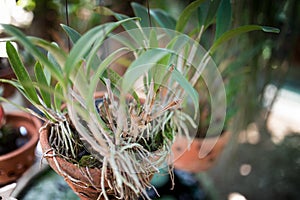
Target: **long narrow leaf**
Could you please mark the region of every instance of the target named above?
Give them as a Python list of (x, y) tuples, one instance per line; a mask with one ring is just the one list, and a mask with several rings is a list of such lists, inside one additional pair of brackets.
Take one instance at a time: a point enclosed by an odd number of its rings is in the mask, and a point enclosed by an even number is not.
[(21, 111), (25, 112), (29, 114), (32, 114), (37, 117), (41, 119), (43, 119), (43, 117), (39, 114), (41, 113), (37, 113), (29, 108), (26, 108), (22, 106), (16, 102), (15, 102), (12, 100), (5, 98), (1, 96), (0, 97), (0, 102), (5, 102), (12, 105)]
[(150, 27), (150, 22), (147, 8), (146, 8), (143, 6), (137, 3), (133, 2), (131, 4), (133, 10), (136, 17), (140, 17), (141, 19), (141, 21), (140, 22), (142, 27)]
[[(130, 20), (121, 24), (122, 26), (132, 38), (135, 42), (136, 43), (141, 45), (144, 41), (144, 39), (141, 32), (133, 31), (133, 32), (129, 30), (139, 30), (138, 22), (131, 20)], [(126, 20), (124, 19), (129, 19), (129, 17), (125, 15), (117, 13), (109, 9), (109, 8), (99, 6), (95, 9), (97, 13), (102, 14), (106, 16), (113, 16), (119, 21)], [(139, 19), (140, 21), (140, 18), (136, 18)], [(129, 48), (129, 45), (125, 45), (128, 46)]]
[(6, 44), (6, 48), (9, 60), (15, 74), (18, 79), (18, 80), (23, 87), (26, 94), (26, 95), (36, 103), (40, 102), (39, 101), (35, 88), (33, 86), (32, 81), (30, 77), (17, 52), (13, 45), (8, 41)]
[(215, 17), (220, 4), (221, 0), (212, 0), (214, 1), (209, 1), (209, 7), (207, 15), (205, 21), (204, 25), (206, 26), (206, 27), (210, 25)]
[[(52, 53), (48, 51), (47, 56), (48, 60), (58, 69), (60, 69), (60, 67), (56, 60), (52, 54)], [(44, 68), (44, 73), (48, 83), (49, 86), (50, 84), (52, 79), (52, 75), (51, 72), (48, 68)]]
[[(98, 47), (95, 45), (93, 49), (95, 49), (87, 52), (87, 55), (84, 55), (83, 58), (88, 59), (87, 64), (86, 62), (87, 70), (87, 74), (89, 74), (91, 69), (97, 70), (95, 69), (98, 65), (99, 62), (100, 64), (100, 60), (98, 57), (95, 52), (98, 50)], [(81, 36), (81, 34), (77, 32), (77, 31), (70, 27), (66, 25), (62, 24), (61, 25), (63, 29), (71, 40), (74, 45), (80, 38)]]
[(205, 25), (206, 20), (208, 13), (210, 5), (210, 2), (212, 1), (207, 0), (201, 4), (197, 9), (198, 23), (200, 26), (201, 27)]
[[(125, 36), (124, 36), (121, 34), (117, 34), (113, 36), (112, 36), (114, 40), (118, 41), (121, 44), (129, 48), (133, 51), (135, 51), (137, 49), (136, 44), (133, 39), (134, 38), (129, 38)], [(129, 32), (130, 34), (130, 31)]]
[(81, 36), (81, 34), (77, 32), (77, 31), (70, 27), (66, 25), (62, 24), (61, 25), (61, 26), (68, 36), (73, 44), (73, 45), (78, 41)]
[(149, 47), (152, 48), (157, 48), (159, 45), (158, 40), (157, 33), (155, 29), (151, 29), (149, 37)]
[(14, 27), (10, 25), (6, 25), (5, 24), (1, 25), (3, 26), (5, 32), (15, 37), (33, 56), (37, 58), (42, 65), (48, 68), (56, 79), (61, 82), (65, 82), (64, 77), (63, 79), (63, 74), (58, 70), (56, 68), (47, 58), (43, 53), (39, 51), (39, 50), (21, 31)]
[(111, 87), (113, 91), (113, 93), (117, 96), (121, 95), (120, 94), (119, 88), (118, 84), (123, 81), (122, 80), (123, 78), (116, 72), (112, 69), (108, 68), (103, 74), (101, 78), (100, 76), (101, 81), (105, 84), (105, 79), (109, 79), (111, 82)]
[[(61, 72), (61, 69), (64, 65), (66, 60), (67, 55), (66, 54), (62, 49), (57, 46), (57, 44), (48, 42), (48, 41), (39, 38), (33, 37), (28, 37), (32, 43), (40, 47), (41, 47), (51, 53), (53, 57), (54, 57), (56, 61), (59, 65), (60, 68), (52, 69), (52, 71), (54, 70), (58, 72)], [(51, 67), (53, 67), (52, 65)]]
[[(131, 90), (133, 85), (136, 81), (139, 78), (149, 71), (152, 68), (157, 65), (158, 61), (160, 60), (170, 52), (158, 48), (156, 49), (151, 49), (147, 51), (144, 53), (133, 62), (127, 70), (123, 78), (122, 85), (122, 89), (124, 93), (125, 94)], [(149, 61), (147, 62), (149, 63), (145, 63), (145, 60)]]
[(69, 77), (72, 70), (76, 67), (78, 62), (84, 57), (91, 48), (93, 44), (97, 41), (97, 46), (100, 46), (107, 35), (110, 33), (117, 27), (123, 23), (131, 20), (138, 19), (136, 18), (131, 18), (120, 21), (106, 24), (98, 26), (90, 30), (79, 39), (73, 47), (65, 64), (65, 68), (66, 76)]
[(230, 0), (222, 0), (222, 1), (217, 12), (216, 19), (216, 25), (215, 40), (219, 38), (224, 32), (228, 31), (229, 28), (232, 20), (232, 16), (231, 5)]
[(230, 30), (221, 35), (214, 43), (209, 50), (210, 54), (213, 54), (218, 47), (222, 44), (238, 35), (252, 31), (256, 31), (259, 30), (270, 33), (279, 33), (279, 29), (272, 27), (263, 26), (255, 25), (245, 25), (232, 30)]
[(44, 90), (42, 86), (49, 87), (47, 79), (45, 75), (42, 67), (40, 63), (38, 61), (35, 65), (34, 69), (37, 82), (41, 87), (39, 87), (40, 89), (40, 93), (43, 100), (45, 104), (48, 108), (51, 108), (51, 97), (49, 92), (45, 90)]
[(176, 31), (181, 32), (183, 32), (186, 25), (190, 17), (194, 11), (198, 8), (200, 4), (201, 4), (206, 0), (197, 0), (188, 5), (181, 13), (181, 15), (180, 15), (176, 25)]
[(54, 105), (57, 112), (58, 110), (58, 113), (61, 109), (62, 104), (63, 100), (62, 101), (63, 97), (62, 99), (63, 95), (63, 89), (62, 87), (58, 82), (55, 86), (54, 99)]
[[(122, 24), (122, 27), (127, 31), (133, 29), (137, 29), (138, 27), (136, 22), (134, 21), (130, 21), (132, 20), (128, 21)], [(124, 20), (129, 18), (128, 16), (121, 14), (115, 13), (114, 16), (116, 19), (120, 21), (120, 20)]]
[[(17, 81), (6, 79), (0, 79), (0, 82), (6, 83), (11, 85), (15, 87), (22, 95), (29, 102), (33, 105), (37, 107), (39, 107), (39, 105), (41, 104), (39, 102), (38, 104), (34, 101), (26, 94), (24, 89), (22, 85)], [(12, 102), (12, 105), (14, 105), (21, 110), (26, 109), (23, 106), (15, 104)], [(46, 111), (45, 113), (43, 107), (40, 107), (41, 109), (39, 110), (45, 115), (46, 115)], [(11, 102), (12, 101), (7, 100), (7, 102)], [(40, 115), (40, 113), (37, 113), (37, 115)], [(32, 114), (35, 112), (31, 112)]]
[(195, 116), (196, 118), (199, 107), (199, 99), (197, 91), (196, 91), (183, 75), (175, 68), (172, 73), (172, 78), (174, 78), (184, 90), (187, 95), (191, 97), (192, 100), (195, 107), (195, 111), (194, 118)]
[[(93, 96), (93, 94), (95, 91), (99, 78), (100, 77), (102, 77), (103, 72), (108, 68), (113, 61), (117, 59), (117, 55), (120, 56), (122, 56), (119, 54), (123, 51), (127, 50), (129, 49), (125, 47), (123, 48), (117, 49), (115, 52), (111, 53), (108, 57), (104, 59), (98, 67), (94, 74), (91, 78), (90, 84), (88, 88), (89, 89), (89, 93), (88, 97)], [(111, 83), (114, 85), (117, 85), (120, 80), (120, 78), (117, 78), (117, 80), (115, 79), (111, 79)], [(118, 82), (115, 82), (116, 81)]]
[[(120, 20), (128, 19), (129, 17), (125, 15), (118, 13), (117, 13), (110, 9), (106, 7), (101, 6), (97, 6), (94, 10), (95, 10), (95, 12), (101, 15), (108, 16), (114, 16), (117, 20), (122, 21)], [(136, 22), (132, 21), (127, 21), (124, 23), (122, 23), (122, 27), (126, 30), (129, 30), (138, 28), (136, 24)]]
[(163, 10), (157, 9), (153, 9), (149, 11), (151, 15), (155, 21), (160, 27), (169, 29), (174, 30), (176, 26), (176, 21), (173, 17)]

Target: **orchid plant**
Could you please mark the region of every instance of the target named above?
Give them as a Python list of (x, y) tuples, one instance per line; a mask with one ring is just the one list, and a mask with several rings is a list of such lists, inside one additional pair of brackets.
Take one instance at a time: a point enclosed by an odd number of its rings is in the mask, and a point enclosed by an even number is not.
[[(145, 30), (141, 28), (137, 18), (129, 18), (98, 26), (81, 35), (69, 26), (61, 25), (74, 45), (70, 52), (66, 52), (55, 43), (51, 43), (40, 38), (26, 36), (18, 29), (10, 25), (3, 25), (5, 32), (13, 36), (15, 40), (23, 45), (27, 51), (31, 53), (36, 60), (33, 78), (28, 72), (15, 48), (10, 42), (5, 45), (11, 65), (18, 80), (9, 80), (1, 79), (1, 81), (14, 85), (34, 107), (34, 109), (16, 105), (21, 109), (38, 117), (44, 121), (44, 127), (50, 127), (49, 142), (57, 155), (79, 166), (92, 168), (96, 167), (102, 170), (101, 182), (106, 181), (116, 197), (128, 199), (133, 196), (141, 196), (148, 198), (145, 188), (151, 187), (148, 178), (152, 174), (159, 171), (159, 167), (164, 163), (169, 155), (172, 142), (177, 133), (188, 135), (188, 126), (197, 127), (193, 120), (198, 115), (190, 116), (183, 111), (187, 101), (192, 101), (196, 111), (198, 110), (198, 95), (184, 74), (176, 67), (177, 63), (182, 61), (181, 54), (177, 52), (181, 47), (176, 39), (183, 39), (178, 35), (175, 40), (168, 39), (165, 48), (158, 46), (159, 40), (164, 35), (156, 30)], [(125, 75), (120, 75), (114, 71), (113, 64), (120, 61), (123, 56), (130, 56), (131, 60)], [(134, 23), (140, 28), (128, 32), (127, 39), (122, 34), (113, 35), (112, 31), (120, 25)], [(122, 46), (115, 49), (108, 52), (105, 49), (106, 42), (119, 41)], [(109, 198), (106, 192), (107, 188), (102, 184), (100, 189), (104, 198)], [(103, 96), (94, 98), (99, 89), (105, 92)], [(108, 174), (112, 175), (112, 179), (106, 180)], [(125, 43), (131, 39), (135, 43)], [(10, 101), (2, 97), (1, 101)], [(140, 174), (145, 174), (146, 178)]]

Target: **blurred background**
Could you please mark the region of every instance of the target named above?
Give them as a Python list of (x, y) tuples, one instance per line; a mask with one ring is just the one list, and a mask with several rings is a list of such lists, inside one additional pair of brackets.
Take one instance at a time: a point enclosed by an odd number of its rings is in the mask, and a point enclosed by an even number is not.
[[(270, 34), (258, 31), (247, 33), (236, 37), (220, 47), (213, 56), (225, 82), (228, 107), (232, 108), (228, 113), (230, 120), (226, 128), (231, 132), (231, 136), (222, 153), (211, 168), (192, 175), (199, 186), (203, 199), (224, 199), (233, 200), (272, 199), (293, 200), (300, 199), (300, 54), (300, 2), (296, 0), (230, 0), (231, 18), (230, 29), (249, 24), (265, 25), (281, 29), (279, 34)], [(107, 21), (115, 20), (114, 18), (98, 14), (94, 11), (95, 5), (106, 6), (114, 11), (130, 16), (135, 15), (130, 3), (135, 2), (153, 9), (162, 9), (176, 20), (183, 9), (193, 1), (189, 0), (138, 0), (134, 1), (124, 0), (20, 0), (9, 10), (0, 10), (0, 23), (10, 23), (21, 27), (27, 34), (41, 37), (50, 41), (54, 41), (68, 49), (66, 37), (60, 27), (60, 23), (67, 23), (79, 32), (83, 33), (92, 27)], [(203, 37), (202, 46), (207, 47), (214, 37), (217, 22), (213, 20), (207, 28)], [(25, 54), (19, 49), (29, 69), (33, 65), (30, 55)], [(197, 26), (199, 17), (196, 13), (189, 22), (189, 26)], [(6, 37), (2, 32), (0, 38)], [(0, 68), (5, 64), (2, 60)], [(15, 6), (22, 9), (14, 9)]]

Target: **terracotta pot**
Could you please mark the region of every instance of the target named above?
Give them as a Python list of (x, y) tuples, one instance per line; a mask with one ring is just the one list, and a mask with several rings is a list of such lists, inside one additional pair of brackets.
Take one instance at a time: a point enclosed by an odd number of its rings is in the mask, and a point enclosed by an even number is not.
[[(79, 166), (69, 162), (59, 156), (55, 156), (53, 149), (49, 144), (49, 127), (41, 129), (40, 136), (40, 142), (44, 156), (47, 160), (51, 168), (57, 173), (64, 178), (64, 179), (74, 192), (78, 195), (81, 200), (101, 200), (105, 198), (98, 198), (101, 192), (101, 176), (101, 169), (95, 168), (91, 168), (79, 167)], [(118, 199), (114, 195), (114, 191), (109, 189), (105, 191), (110, 199)], [(153, 176), (152, 174), (148, 179), (149, 183)], [(106, 181), (105, 186), (109, 188)], [(106, 179), (110, 179), (109, 175)]]
[(14, 181), (18, 179), (33, 163), (35, 159), (35, 150), (39, 137), (38, 132), (41, 125), (40, 120), (26, 113), (20, 112), (14, 112), (6, 114), (6, 123), (11, 124), (16, 127), (24, 126), (27, 130), (30, 137), (29, 141), (21, 147), (11, 152), (4, 155), (0, 156), (0, 185), (4, 185)]
[[(40, 131), (40, 142), (43, 152), (48, 163), (53, 170), (65, 179), (65, 180), (74, 192), (79, 196), (81, 200), (100, 200), (105, 198), (98, 198), (101, 193), (101, 174), (102, 170), (98, 168), (91, 168), (79, 167), (79, 166), (69, 162), (59, 156), (55, 156), (55, 154), (49, 143), (49, 132), (50, 126), (47, 126)], [(106, 181), (104, 186), (107, 186), (108, 190), (106, 190), (107, 196), (108, 194), (109, 199), (118, 199), (114, 196), (114, 192), (108, 186)], [(98, 92), (94, 94), (95, 98), (100, 98), (104, 96), (104, 92)], [(148, 177), (149, 183), (154, 175)], [(104, 179), (108, 179), (113, 178), (108, 176)], [(67, 106), (63, 104), (62, 109)], [(89, 178), (91, 179), (87, 178), (87, 174)]]
[[(54, 171), (64, 178), (65, 180), (72, 189), (82, 200), (86, 200), (97, 199), (101, 192), (102, 191), (96, 188), (101, 188), (101, 169), (95, 168), (90, 168), (80, 167), (74, 164), (69, 162), (62, 158), (54, 155), (54, 152), (49, 143), (49, 127), (45, 127), (40, 133), (40, 142), (42, 149), (43, 153), (48, 155), (44, 157), (47, 159), (48, 163)], [(91, 180), (88, 179), (86, 175), (90, 175), (88, 176), (91, 177)], [(106, 194), (111, 194), (108, 190)]]
[[(196, 173), (210, 169), (214, 164), (217, 159), (222, 152), (230, 137), (230, 132), (225, 132), (219, 137), (209, 137), (204, 139), (202, 138), (194, 138), (189, 149), (188, 146), (189, 142), (187, 138), (183, 136), (178, 136), (175, 141), (172, 147), (173, 157), (173, 163), (175, 168), (178, 169), (194, 173)], [(200, 151), (201, 148), (201, 153)]]

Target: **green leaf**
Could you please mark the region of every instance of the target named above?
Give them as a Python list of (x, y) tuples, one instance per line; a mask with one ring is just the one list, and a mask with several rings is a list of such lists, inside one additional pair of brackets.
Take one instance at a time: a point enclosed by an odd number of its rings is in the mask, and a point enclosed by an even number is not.
[(103, 6), (98, 6), (95, 8), (95, 12), (101, 15), (108, 16), (114, 16), (115, 14), (115, 12), (108, 8)]
[(181, 32), (183, 32), (186, 25), (189, 19), (192, 14), (205, 0), (198, 0), (191, 3), (184, 9), (179, 17), (179, 18), (176, 25), (176, 31)]
[[(122, 35), (123, 34), (117, 34), (111, 37), (113, 38), (113, 39), (119, 42), (125, 46), (129, 48), (133, 51), (137, 50), (136, 49), (136, 46), (134, 41), (127, 37)], [(132, 31), (128, 31), (130, 35), (130, 33)]]
[(150, 12), (148, 15), (148, 11), (147, 8), (137, 3), (133, 2), (132, 1), (131, 5), (134, 12), (137, 17), (141, 18), (141, 21), (140, 22), (142, 27), (150, 27), (150, 22), (149, 18)]
[(61, 85), (59, 84), (61, 83), (57, 83), (55, 86), (54, 99), (54, 104), (56, 111), (60, 112), (61, 110), (63, 93), (63, 89)]
[[(176, 64), (177, 63), (176, 59), (178, 59), (178, 52), (181, 52), (188, 44), (190, 38), (186, 35), (183, 35), (181, 34), (176, 36), (166, 45), (166, 49), (171, 50), (169, 51), (173, 53), (165, 56), (158, 62), (158, 65), (167, 66), (169, 67)], [(168, 79), (170, 75), (170, 73), (168, 69), (165, 69), (165, 71), (162, 71), (159, 67), (155, 67), (154, 69), (153, 67), (151, 74), (153, 74), (153, 79), (155, 83), (155, 92), (158, 88), (159, 89), (161, 83), (162, 83)]]
[(23, 96), (29, 101), (32, 103), (35, 103), (33, 102), (32, 101), (32, 100), (27, 98), (26, 94), (23, 87), (18, 81), (19, 80), (4, 79), (0, 79), (1, 84), (2, 83), (6, 83), (11, 85), (17, 89), (22, 95)]
[(169, 29), (174, 30), (176, 26), (176, 21), (173, 17), (163, 10), (159, 9), (153, 9), (149, 11), (151, 15), (155, 21), (160, 27)]
[[(67, 55), (66, 54), (62, 49), (58, 47), (56, 43), (51, 43), (45, 40), (39, 38), (33, 37), (28, 37), (31, 41), (34, 44), (41, 47), (51, 53), (53, 57), (54, 57), (56, 61), (59, 65), (59, 67), (58, 69), (57, 66), (52, 66), (51, 64), (51, 67), (56, 67), (55, 69), (52, 69), (53, 72), (55, 70), (56, 73), (61, 73), (61, 69), (64, 65), (66, 60)], [(48, 62), (50, 62), (49, 60)]]
[(167, 44), (166, 48), (169, 49), (175, 50), (175, 52), (180, 52), (180, 51), (190, 40), (190, 39), (187, 35), (181, 34), (180, 34), (176, 36)]
[(235, 37), (241, 34), (246, 33), (251, 31), (255, 31), (260, 30), (265, 32), (274, 33), (279, 33), (279, 29), (272, 27), (263, 26), (255, 25), (244, 25), (246, 26), (242, 26), (235, 29), (230, 30), (221, 35), (214, 43), (209, 50), (210, 54), (213, 54), (218, 47), (222, 44)]
[(81, 33), (80, 35), (77, 31), (70, 27), (66, 25), (62, 24), (61, 25), (61, 26), (68, 36), (73, 44), (74, 44), (80, 39), (81, 35)]
[[(20, 110), (27, 113), (31, 114), (35, 112), (31, 110), (32, 109), (26, 108), (22, 106), (16, 102), (15, 102), (12, 100), (5, 98), (1, 96), (0, 97), (0, 102), (5, 102), (14, 106)], [(39, 116), (39, 113), (37, 113), (37, 116)], [(1, 83), (1, 78), (0, 81)], [(8, 81), (10, 81), (9, 79)]]
[(109, 79), (111, 81), (111, 85), (113, 92), (116, 96), (119, 96), (120, 92), (119, 91), (118, 85), (122, 80), (123, 78), (116, 72), (110, 68), (108, 68), (103, 74), (101, 78), (100, 76), (101, 81), (105, 84), (105, 79)]
[(42, 86), (40, 88), (39, 86), (41, 96), (45, 104), (48, 108), (51, 108), (51, 96), (49, 92), (46, 90), (42, 88), (45, 87), (45, 88), (49, 87), (47, 79), (45, 75), (42, 67), (40, 63), (38, 62), (37, 62), (34, 67), (35, 74), (38, 85)]
[(98, 65), (101, 63), (101, 59), (99, 58), (97, 54), (98, 50), (98, 48), (94, 48), (96, 49), (90, 51), (89, 56), (87, 59), (86, 65), (87, 67), (86, 73), (89, 74), (90, 74), (91, 70), (97, 70)]
[(90, 74), (87, 73), (85, 68), (81, 66), (83, 66), (81, 62), (80, 63), (79, 61), (78, 66), (75, 67), (73, 74), (75, 75), (72, 80), (73, 85), (73, 89), (76, 89), (76, 93), (77, 91), (79, 95), (83, 97), (87, 97), (88, 95), (89, 89), (87, 89), (89, 86)]
[[(105, 84), (105, 80), (103, 79), (108, 78), (111, 82), (111, 87), (113, 91), (113, 94), (118, 97), (120, 96), (119, 85), (122, 82), (123, 78), (118, 73), (113, 70), (109, 68), (104, 72), (102, 77), (100, 77), (101, 81)], [(136, 92), (133, 92), (132, 94), (134, 98), (137, 102), (137, 106), (140, 107), (140, 100)]]
[(98, 48), (102, 43), (108, 34), (110, 33), (117, 27), (123, 23), (132, 20), (137, 19), (135, 18), (130, 18), (121, 21), (109, 23), (103, 25), (97, 26), (90, 30), (79, 39), (73, 47), (65, 64), (65, 68), (66, 76), (70, 78), (70, 73), (74, 70), (77, 65), (78, 62), (81, 61), (84, 56), (88, 53), (96, 41), (97, 43)]
[[(135, 42), (141, 46), (145, 46), (143, 45), (142, 45), (144, 41), (143, 33), (142, 30), (140, 30), (138, 25), (136, 24), (140, 23), (132, 20), (128, 20), (130, 21), (126, 21), (120, 25), (122, 25), (122, 26), (127, 32)], [(97, 7), (96, 10), (99, 13), (103, 12), (103, 8), (105, 10), (109, 10), (108, 14), (109, 13), (113, 13), (113, 16), (119, 21), (129, 19), (129, 17), (125, 15), (113, 12), (114, 11), (107, 9), (109, 8), (101, 7)], [(119, 40), (120, 39), (120, 42), (125, 42), (124, 44), (128, 47), (134, 47), (131, 49), (135, 49), (135, 47), (126, 41), (128, 40), (126, 39), (121, 37), (119, 33), (117, 37), (114, 37)], [(139, 32), (135, 31), (138, 30), (139, 30)], [(139, 19), (141, 18), (136, 18)], [(119, 38), (117, 38), (118, 36)], [(127, 44), (125, 44), (126, 42)], [(134, 31), (131, 31), (132, 30)]]
[[(110, 16), (114, 16), (117, 20), (122, 21), (120, 20), (128, 19), (129, 17), (125, 15), (117, 13), (113, 11), (106, 7), (101, 6), (97, 6), (95, 9), (95, 12), (101, 15)], [(123, 28), (126, 30), (134, 29), (138, 28), (135, 22), (133, 21), (127, 21), (123, 23), (122, 24)]]
[(192, 100), (195, 107), (195, 116), (196, 118), (199, 107), (199, 99), (198, 94), (197, 92), (183, 75), (175, 68), (174, 69), (172, 72), (172, 78), (174, 78), (184, 90), (186, 94), (190, 96)]
[[(164, 83), (166, 83), (171, 75), (170, 71), (167, 69), (170, 67), (163, 67), (165, 66), (169, 66), (173, 65), (171, 64), (166, 65), (161, 63), (161, 61), (165, 62), (165, 59), (169, 59), (170, 61), (170, 55), (168, 55), (163, 58), (162, 59), (162, 60), (158, 62), (157, 66), (151, 69), (151, 72), (153, 80), (155, 85), (154, 86), (154, 90), (156, 93)], [(173, 53), (171, 56), (175, 56)]]
[[(96, 54), (95, 52), (99, 49), (97, 47), (95, 44), (94, 50), (87, 52), (88, 55), (83, 56), (83, 57), (88, 59), (87, 64), (86, 62), (87, 67), (88, 65), (87, 74), (89, 74), (91, 69), (95, 69), (98, 64), (100, 61), (100, 60)], [(68, 36), (71, 40), (74, 45), (80, 38), (81, 36), (81, 34), (77, 32), (77, 31), (70, 27), (66, 25), (62, 24), (61, 25), (62, 27)], [(89, 55), (89, 58), (87, 58), (88, 56)]]
[(210, 3), (210, 2), (211, 1), (207, 0), (201, 4), (197, 9), (198, 22), (201, 28), (201, 26), (205, 26), (203, 25), (205, 24), (209, 9)]
[[(174, 52), (181, 52), (182, 49), (184, 49), (190, 40), (190, 38), (186, 35), (180, 34), (172, 37), (174, 38), (166, 45), (166, 49), (172, 50)], [(169, 55), (165, 57), (158, 63), (167, 65), (169, 66), (171, 64), (175, 64), (175, 63), (171, 61), (172, 55)]]
[(16, 76), (18, 79), (18, 80), (23, 87), (26, 94), (30, 99), (36, 103), (39, 103), (39, 100), (34, 87), (32, 83), (32, 81), (30, 77), (17, 52), (13, 45), (8, 41), (6, 44), (6, 49), (10, 63)]
[(209, 1), (209, 7), (207, 15), (205, 21), (204, 25), (207, 27), (208, 26), (212, 23), (215, 17), (220, 4), (221, 0), (211, 0), (213, 1)]
[[(128, 21), (124, 23), (123, 22), (122, 27), (127, 31), (133, 29), (137, 29), (138, 27), (136, 22), (134, 21)], [(129, 17), (125, 15), (121, 14), (115, 13), (115, 15), (114, 15), (116, 19), (120, 21), (123, 20), (128, 19)]]
[[(36, 58), (39, 60), (39, 61), (43, 66), (48, 68), (56, 79), (61, 82), (65, 82), (64, 77), (63, 79), (63, 74), (50, 62), (44, 54), (40, 52), (38, 48), (34, 46), (34, 45), (21, 31), (14, 27), (10, 25), (6, 25), (4, 24), (2, 25), (3, 27), (5, 32), (15, 37), (27, 50), (29, 52)], [(59, 57), (63, 55), (58, 55)]]
[[(15, 81), (7, 79), (0, 79), (0, 82), (6, 83), (10, 84), (16, 88), (22, 95), (23, 96), (33, 105), (41, 112), (37, 113), (34, 111), (29, 110), (31, 109), (25, 108), (24, 107), (24, 106), (18, 104), (6, 99), (7, 102), (13, 105), (19, 109), (25, 111), (31, 113), (29, 114), (36, 113), (35, 115), (37, 115), (42, 118), (44, 117), (41, 117), (41, 114), (47, 117), (49, 117), (48, 119), (51, 119), (51, 116), (50, 116), (46, 113), (49, 111), (45, 110), (44, 106), (41, 106), (40, 102), (37, 103), (32, 100), (25, 92), (23, 86), (17, 81)], [(33, 85), (35, 83), (34, 81)]]
[[(142, 76), (155, 66), (157, 66), (158, 61), (162, 59), (162, 58), (170, 53), (164, 49), (160, 49), (159, 48), (155, 49), (150, 49), (145, 52), (138, 57), (129, 67), (124, 75), (121, 87), (124, 93), (125, 94), (129, 92), (132, 88), (132, 87), (136, 80)], [(165, 71), (165, 68), (161, 70)]]
[(149, 47), (152, 48), (157, 48), (159, 46), (158, 41), (157, 34), (155, 29), (151, 29), (149, 39)]
[[(59, 65), (54, 57), (51, 53), (51, 52), (48, 51), (47, 56), (48, 60), (59, 70), (61, 70), (60, 66)], [(49, 86), (51, 83), (51, 81), (52, 75), (48, 68), (44, 68), (44, 73), (47, 80)]]
[[(97, 84), (99, 80), (99, 77), (102, 77), (102, 75), (104, 72), (117, 57), (117, 55), (120, 56), (120, 53), (125, 50), (127, 50), (129, 49), (125, 47), (123, 48), (117, 49), (116, 51), (112, 53), (102, 61), (100, 65), (97, 68), (97, 69), (91, 79), (89, 86), (88, 85), (89, 92), (87, 96), (87, 98), (92, 97), (96, 89)], [(120, 81), (120, 78), (118, 76), (117, 79), (111, 79), (111, 85), (112, 83), (115, 87), (117, 84), (117, 82)], [(87, 100), (90, 102), (92, 99)], [(116, 82), (114, 81), (118, 81)]]
[(227, 31), (230, 27), (232, 19), (232, 13), (230, 0), (222, 0), (222, 1), (217, 12), (216, 19), (216, 25), (215, 40), (219, 38), (223, 33)]

